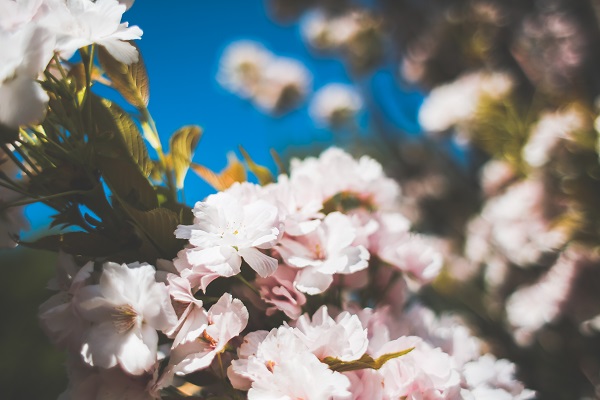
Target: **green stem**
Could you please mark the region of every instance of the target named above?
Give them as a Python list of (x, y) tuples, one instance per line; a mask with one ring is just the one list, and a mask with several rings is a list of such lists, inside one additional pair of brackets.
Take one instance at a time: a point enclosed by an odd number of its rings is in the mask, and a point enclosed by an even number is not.
[(249, 288), (256, 294), (259, 296), (261, 296), (260, 295), (259, 291), (240, 274), (235, 275), (235, 279), (236, 278), (245, 285)]
[(70, 192), (65, 192), (57, 194), (22, 200), (9, 203), (5, 204), (0, 207), (0, 212), (8, 208), (26, 205), (32, 204), (37, 202), (50, 200), (71, 195), (82, 194), (86, 193), (83, 191), (68, 191)]

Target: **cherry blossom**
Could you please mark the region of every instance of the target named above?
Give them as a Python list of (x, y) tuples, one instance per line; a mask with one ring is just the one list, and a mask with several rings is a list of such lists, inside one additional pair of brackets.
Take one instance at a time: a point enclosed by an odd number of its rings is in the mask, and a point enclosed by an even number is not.
[(147, 264), (132, 263), (128, 265), (112, 263), (105, 263), (99, 284), (86, 286), (79, 291), (77, 298), (79, 313), (92, 324), (85, 339), (81, 353), (88, 365), (109, 368), (119, 365), (124, 371), (135, 375), (139, 375), (150, 369), (157, 359), (158, 330), (166, 331), (172, 328), (177, 321), (166, 286), (155, 281), (155, 269)]
[(310, 105), (310, 112), (311, 116), (318, 124), (331, 126), (335, 128), (342, 126), (353, 119), (354, 117), (362, 107), (362, 99), (352, 86), (338, 83), (332, 83), (323, 87), (316, 92)]
[(277, 260), (263, 253), (258, 249), (269, 249), (277, 242), (279, 233), (279, 225), (277, 208), (263, 200), (258, 200), (245, 205), (231, 195), (223, 192), (209, 197), (205, 202), (198, 202), (194, 208), (195, 224), (190, 226), (179, 226), (175, 233), (178, 238), (188, 239), (193, 247), (185, 250), (186, 260), (193, 266), (202, 265), (207, 269), (221, 276), (228, 277), (238, 274), (240, 270), (242, 259), (263, 278), (270, 275), (277, 269)]
[(295, 281), (295, 286), (300, 290), (309, 294), (321, 293), (329, 287), (333, 281), (333, 273), (350, 274), (368, 267), (369, 252), (362, 246), (352, 246), (355, 238), (355, 231), (349, 218), (338, 212), (334, 212), (327, 215), (320, 226), (314, 232), (295, 239), (283, 238), (278, 249), (285, 263), (296, 268), (302, 268)]
[(178, 374), (188, 374), (201, 369), (207, 368), (216, 356), (222, 352), (229, 341), (236, 336), (246, 327), (249, 315), (247, 309), (240, 300), (234, 298), (226, 292), (208, 311), (207, 315), (208, 325), (194, 341), (187, 341), (173, 347), (171, 354), (170, 365), (170, 372)]

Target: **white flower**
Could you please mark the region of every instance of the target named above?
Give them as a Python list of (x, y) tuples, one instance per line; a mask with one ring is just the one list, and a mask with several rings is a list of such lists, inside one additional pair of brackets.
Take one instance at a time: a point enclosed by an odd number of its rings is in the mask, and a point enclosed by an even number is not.
[(367, 336), (367, 329), (363, 328), (360, 320), (356, 315), (352, 315), (346, 311), (338, 315), (335, 320), (329, 316), (328, 311), (326, 306), (321, 306), (313, 316), (312, 319), (306, 314), (302, 315), (295, 323), (295, 332), (306, 345), (310, 351), (322, 360), (326, 357), (333, 357), (345, 361), (351, 361), (356, 360), (365, 354), (369, 343)]
[(155, 270), (151, 265), (135, 263), (127, 265), (121, 265), (109, 262), (104, 264), (102, 274), (98, 285), (91, 285), (80, 289), (77, 299), (79, 312), (84, 318), (92, 323), (81, 352), (86, 362), (92, 366), (110, 368), (119, 365), (128, 373), (138, 375), (150, 370), (157, 359), (158, 330), (166, 331), (176, 324), (177, 318), (171, 304), (167, 288), (164, 284), (155, 282)]
[(353, 119), (363, 105), (362, 99), (355, 89), (350, 85), (338, 83), (332, 83), (323, 87), (316, 92), (314, 97), (311, 102), (309, 111), (311, 116), (318, 124), (334, 127), (342, 126)]
[(240, 270), (242, 259), (262, 277), (270, 276), (277, 267), (277, 260), (263, 253), (259, 249), (269, 249), (276, 243), (279, 234), (277, 208), (263, 200), (257, 200), (246, 204), (239, 201), (229, 193), (222, 192), (215, 195), (209, 196), (205, 202), (199, 202), (194, 206), (195, 224), (190, 226), (179, 226), (175, 233), (178, 238), (188, 239), (193, 247), (185, 250), (187, 261), (193, 265), (202, 265), (221, 276), (228, 277), (238, 274)]
[(46, 67), (53, 56), (54, 38), (46, 29), (33, 25), (29, 25), (10, 33), (0, 30), (0, 123), (14, 128), (24, 125), (40, 122), (45, 114), (48, 96), (36, 80)]
[(129, 27), (127, 23), (121, 23), (122, 15), (127, 7), (116, 0), (68, 0), (64, 1), (58, 0), (49, 0), (48, 5), (50, 10), (40, 21), (41, 25), (50, 29), (57, 37), (57, 49), (63, 58), (68, 59), (80, 48), (95, 43), (104, 47), (114, 58), (123, 63), (130, 64), (137, 61), (139, 57), (137, 49), (126, 41), (140, 39), (143, 33), (139, 27), (135, 26)]
[(350, 382), (346, 376), (331, 370), (314, 355), (298, 337), (290, 327), (280, 327), (269, 332), (261, 331), (249, 333), (244, 339), (244, 343), (238, 350), (238, 360), (233, 360), (231, 366), (228, 370), (228, 375), (234, 387), (241, 390), (249, 390), (248, 399), (285, 399), (294, 398), (313, 399), (348, 398), (350, 394), (348, 390)]

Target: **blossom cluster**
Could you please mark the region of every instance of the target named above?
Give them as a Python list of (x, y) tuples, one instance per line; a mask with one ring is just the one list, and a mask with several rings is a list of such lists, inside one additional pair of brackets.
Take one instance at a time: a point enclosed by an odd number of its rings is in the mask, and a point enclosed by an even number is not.
[(158, 260), (156, 268), (144, 263), (121, 264), (91, 260), (80, 267), (73, 255), (61, 255), (57, 276), (50, 287), (59, 292), (40, 307), (41, 322), (52, 341), (69, 351), (70, 386), (63, 398), (90, 398), (110, 389), (116, 398), (158, 398), (173, 385), (187, 391), (197, 375), (211, 377), (202, 393), (227, 393), (228, 389), (252, 399), (277, 398), (330, 399), (457, 398), (532, 398), (534, 394), (515, 379), (515, 365), (484, 353), (482, 344), (459, 319), (450, 315), (439, 317), (415, 300), (420, 287), (434, 280), (442, 268), (442, 257), (428, 237), (411, 233), (409, 221), (396, 210), (400, 191), (396, 183), (384, 175), (381, 165), (365, 155), (358, 160), (335, 147), (314, 158), (292, 161), (289, 175), (282, 175), (273, 183), (264, 186), (240, 182), (195, 204), (193, 225), (180, 225), (174, 234), (188, 242), (174, 260)]

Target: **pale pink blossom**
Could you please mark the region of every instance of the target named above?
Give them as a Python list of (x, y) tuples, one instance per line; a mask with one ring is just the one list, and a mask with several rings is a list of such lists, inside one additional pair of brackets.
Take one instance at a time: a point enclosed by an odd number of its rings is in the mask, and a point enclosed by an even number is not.
[(174, 301), (175, 309), (184, 309), (179, 315), (179, 319), (176, 325), (166, 333), (170, 337), (174, 338), (173, 347), (176, 347), (182, 343), (196, 340), (204, 331), (208, 325), (208, 315), (206, 311), (203, 307), (203, 302), (194, 297), (190, 283), (188, 279), (171, 274), (168, 277), (168, 287), (169, 293)]
[(249, 333), (244, 339), (244, 343), (238, 350), (238, 359), (233, 361), (228, 371), (228, 375), (234, 387), (241, 390), (249, 390), (248, 399), (280, 399), (301, 398), (308, 399), (349, 398), (350, 394), (348, 390), (350, 382), (347, 377), (331, 370), (314, 355), (309, 350), (304, 342), (294, 333), (294, 329), (289, 327), (280, 327), (269, 332), (261, 331)]
[(362, 156), (358, 161), (341, 149), (333, 147), (323, 152), (318, 158), (310, 157), (303, 160), (292, 159), (290, 167), (290, 184), (295, 186), (298, 181), (313, 181), (314, 198), (324, 203), (336, 196), (347, 199), (353, 208), (360, 207), (388, 210), (397, 208), (400, 189), (397, 182), (385, 176), (383, 169), (380, 163), (368, 156)]
[(327, 215), (320, 226), (312, 233), (297, 238), (282, 238), (278, 251), (287, 265), (302, 269), (296, 277), (295, 286), (300, 290), (309, 294), (316, 294), (324, 291), (333, 283), (333, 274), (350, 274), (368, 267), (369, 252), (362, 246), (354, 246), (355, 231), (349, 218), (345, 215), (338, 212), (334, 212)]
[(518, 344), (524, 346), (532, 344), (535, 337), (535, 333), (545, 325), (554, 321), (561, 315), (569, 298), (574, 281), (581, 266), (576, 262), (578, 255), (576, 250), (571, 249), (562, 253), (554, 266), (536, 282), (532, 285), (518, 288), (508, 299), (506, 303), (506, 311), (508, 321), (514, 330), (513, 334)]
[(367, 336), (367, 331), (362, 325), (360, 320), (356, 315), (352, 315), (346, 311), (339, 314), (334, 320), (329, 314), (326, 306), (321, 306), (311, 318), (306, 314), (302, 315), (295, 323), (295, 332), (306, 345), (309, 350), (321, 360), (327, 357), (333, 357), (343, 361), (351, 361), (356, 360), (365, 354), (369, 343)]
[(85, 339), (81, 353), (88, 365), (109, 368), (118, 365), (125, 371), (131, 374), (138, 375), (150, 370), (157, 360), (158, 330), (167, 331), (175, 325), (177, 318), (172, 306), (166, 286), (155, 281), (155, 269), (147, 264), (132, 263), (128, 265), (108, 262), (104, 264), (99, 284), (87, 286), (79, 290), (76, 300), (79, 312), (84, 319), (92, 323)]
[(444, 131), (454, 126), (471, 120), (475, 114), (480, 101), (484, 98), (501, 99), (511, 91), (514, 84), (512, 79), (508, 74), (501, 72), (478, 71), (462, 75), (453, 82), (434, 88), (425, 100), (419, 111), (419, 122), (425, 131), (436, 132)]
[(277, 242), (279, 233), (279, 224), (277, 208), (262, 199), (249, 203), (243, 203), (228, 193), (222, 192), (215, 195), (209, 196), (205, 202), (198, 202), (194, 208), (195, 221), (194, 225), (188, 226), (180, 225), (175, 233), (178, 238), (188, 239), (192, 247), (186, 249), (178, 256), (194, 266), (200, 266), (207, 271), (224, 277), (228, 277), (238, 274), (243, 260), (262, 277), (270, 276), (277, 268), (277, 260), (263, 253), (258, 249), (269, 249)]
[(48, 289), (59, 291), (39, 306), (39, 316), (41, 324), (46, 334), (57, 346), (69, 349), (77, 353), (81, 347), (83, 338), (90, 323), (82, 318), (73, 299), (81, 288), (90, 283), (94, 263), (89, 262), (82, 267), (77, 266), (72, 255), (60, 252), (58, 257), (56, 277), (49, 282)]
[(217, 79), (221, 85), (230, 91), (244, 98), (249, 98), (253, 96), (257, 90), (260, 82), (263, 70), (267, 67), (275, 56), (261, 44), (256, 42), (244, 40), (231, 43), (225, 50), (221, 57)]
[(271, 316), (278, 310), (284, 312), (290, 319), (296, 319), (302, 314), (302, 307), (306, 302), (306, 296), (295, 287), (293, 283), (299, 270), (280, 264), (273, 275), (265, 278), (257, 278), (254, 283), (258, 286), (260, 296), (266, 303), (270, 305), (266, 310), (266, 315)]
[(515, 399), (532, 399), (536, 396), (534, 392), (525, 388), (523, 384), (515, 378), (516, 366), (510, 361), (503, 359), (496, 359), (492, 354), (487, 354), (471, 362), (465, 364), (463, 374), (467, 387), (471, 389), (476, 397), (486, 391), (492, 391), (497, 396), (503, 396), (506, 392), (506, 398)]
[(188, 374), (208, 367), (216, 356), (222, 352), (229, 341), (240, 333), (247, 325), (249, 316), (248, 311), (241, 301), (234, 298), (226, 292), (207, 312), (208, 325), (204, 331), (200, 333), (196, 340), (184, 342), (172, 349), (169, 366), (170, 372), (180, 375)]

